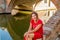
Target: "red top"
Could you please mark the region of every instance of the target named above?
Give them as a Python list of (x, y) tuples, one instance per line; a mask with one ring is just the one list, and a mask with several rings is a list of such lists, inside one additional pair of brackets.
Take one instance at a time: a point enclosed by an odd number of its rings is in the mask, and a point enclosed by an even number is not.
[(39, 24), (42, 24), (40, 28), (35, 32), (37, 32), (41, 34), (43, 34), (43, 22), (40, 20), (38, 20), (35, 24), (34, 20), (31, 20), (30, 22), (32, 25), (32, 29), (36, 28)]

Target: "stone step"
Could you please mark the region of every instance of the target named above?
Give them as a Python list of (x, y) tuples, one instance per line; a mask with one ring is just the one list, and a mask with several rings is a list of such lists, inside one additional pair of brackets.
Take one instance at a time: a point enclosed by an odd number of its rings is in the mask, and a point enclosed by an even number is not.
[[(51, 34), (46, 34), (47, 35), (49, 35), (48, 38), (51, 37), (49, 36), (53, 34), (51, 33), (54, 32), (56, 33), (57, 30), (56, 30), (60, 21), (60, 10), (57, 10), (57, 11), (48, 21), (44, 26), (45, 27), (46, 27), (53, 29), (49, 31), (51, 32), (47, 32)], [(45, 32), (46, 33), (49, 29)]]

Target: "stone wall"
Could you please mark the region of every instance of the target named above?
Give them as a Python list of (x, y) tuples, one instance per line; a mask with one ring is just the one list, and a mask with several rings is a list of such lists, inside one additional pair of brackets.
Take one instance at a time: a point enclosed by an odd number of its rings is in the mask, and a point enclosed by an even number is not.
[(58, 9), (60, 9), (60, 0), (52, 0), (52, 1), (55, 5), (57, 8)]
[[(55, 40), (55, 39), (58, 34), (57, 33), (59, 32), (60, 26), (60, 10), (57, 10), (56, 12), (48, 21), (44, 26), (45, 27), (51, 28), (53, 30), (50, 30), (49, 34), (46, 34), (46, 36), (49, 35), (46, 40)], [(47, 32), (49, 29), (46, 31)]]
[(6, 7), (5, 2), (5, 0), (0, 0), (0, 13), (4, 12)]
[(11, 5), (10, 7), (9, 4), (11, 0), (0, 0), (0, 13), (8, 12), (12, 11), (10, 10), (11, 8), (10, 9)]

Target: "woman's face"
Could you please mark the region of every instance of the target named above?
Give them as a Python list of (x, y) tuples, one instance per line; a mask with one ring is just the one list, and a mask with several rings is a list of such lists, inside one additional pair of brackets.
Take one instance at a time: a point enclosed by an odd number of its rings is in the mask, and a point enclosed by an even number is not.
[(35, 14), (32, 14), (32, 19), (34, 20), (38, 19), (37, 18)]

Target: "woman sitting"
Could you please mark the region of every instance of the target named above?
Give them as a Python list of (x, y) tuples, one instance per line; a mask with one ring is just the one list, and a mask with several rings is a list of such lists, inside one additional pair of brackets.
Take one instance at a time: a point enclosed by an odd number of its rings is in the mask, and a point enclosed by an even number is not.
[(34, 40), (38, 39), (43, 38), (43, 22), (38, 18), (38, 14), (35, 12), (34, 11), (31, 15), (30, 25), (28, 30), (24, 35), (24, 40)]

